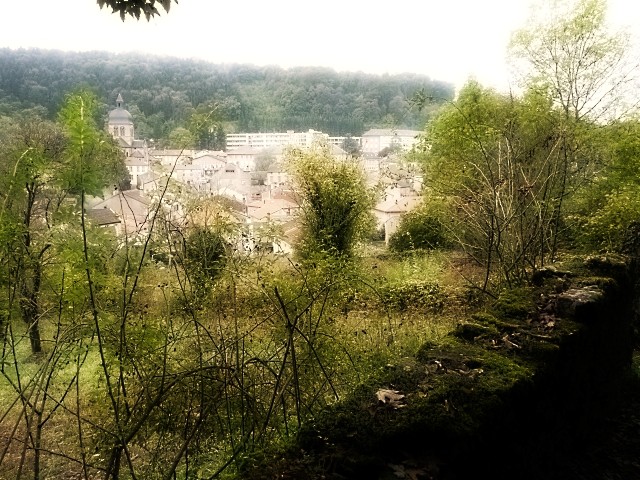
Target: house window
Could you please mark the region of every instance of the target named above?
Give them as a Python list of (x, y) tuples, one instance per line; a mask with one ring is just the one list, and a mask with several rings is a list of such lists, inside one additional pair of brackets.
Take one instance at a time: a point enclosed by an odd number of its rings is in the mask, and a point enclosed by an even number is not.
[(125, 127), (123, 126), (121, 127), (120, 128), (120, 135), (123, 136), (125, 135)]

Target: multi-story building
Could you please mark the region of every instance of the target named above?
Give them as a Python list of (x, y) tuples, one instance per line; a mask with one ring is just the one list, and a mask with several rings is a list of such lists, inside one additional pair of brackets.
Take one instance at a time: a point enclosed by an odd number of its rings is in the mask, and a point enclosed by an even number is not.
[(256, 133), (243, 133), (227, 134), (226, 138), (227, 150), (233, 150), (242, 147), (267, 148), (277, 146), (289, 146), (310, 147), (314, 144), (320, 142), (329, 143), (329, 136), (321, 132), (311, 129), (306, 132), (297, 132), (290, 130), (286, 132)]
[(350, 139), (359, 143), (361, 142), (361, 137), (330, 136), (324, 133), (311, 129), (306, 132), (297, 132), (290, 130), (286, 132), (256, 133), (241, 133), (227, 134), (226, 139), (227, 150), (232, 150), (244, 147), (251, 147), (260, 149), (278, 146), (287, 146), (310, 147), (318, 142), (341, 147), (346, 139)]
[(347, 136), (349, 137), (341, 136), (330, 136), (329, 135), (328, 140), (329, 145), (337, 146), (342, 148), (344, 144), (344, 142), (349, 140), (357, 142), (358, 145), (361, 146), (361, 142), (362, 138), (361, 137)]

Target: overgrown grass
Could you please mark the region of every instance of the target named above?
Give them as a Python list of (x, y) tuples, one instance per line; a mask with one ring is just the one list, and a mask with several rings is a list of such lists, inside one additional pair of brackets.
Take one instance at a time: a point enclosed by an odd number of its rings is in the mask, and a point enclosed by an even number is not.
[[(42, 430), (40, 475), (56, 478), (105, 469), (115, 441), (131, 432), (127, 455), (134, 456), (121, 469), (149, 478), (162, 478), (168, 465), (178, 459), (175, 474), (209, 476), (232, 468), (248, 452), (290, 440), (300, 426), (390, 364), (415, 353), (425, 341), (438, 342), (454, 328), (457, 314), (445, 305), (447, 295), (459, 286), (447, 281), (447, 264), (442, 253), (367, 257), (350, 272), (309, 270), (283, 257), (265, 256), (228, 263), (226, 273), (206, 296), (195, 301), (183, 272), (145, 266), (124, 323), (121, 316), (123, 292), (115, 277), (100, 291), (101, 340), (85, 326), (77, 330), (75, 337), (56, 336), (55, 318), (42, 318), (45, 355), (31, 358), (24, 327), (17, 318), (14, 322), (16, 356), (6, 357), (5, 374), (0, 380), (0, 406), (7, 414), (0, 420), (0, 432), (12, 445), (0, 463), (0, 476), (33, 471), (33, 419), (37, 412), (49, 419)], [(23, 383), (38, 378), (38, 372), (45, 372), (31, 393)], [(17, 390), (8, 383), (16, 379), (11, 367), (19, 373), (23, 387)], [(108, 393), (106, 371), (112, 386), (119, 385), (117, 393)], [(420, 301), (424, 288), (430, 289), (429, 302)], [(55, 348), (62, 352), (52, 364), (49, 355)], [(47, 398), (43, 408), (28, 400)], [(183, 444), (189, 446), (181, 457), (175, 456)], [(173, 382), (166, 395), (157, 394)], [(121, 410), (117, 417), (112, 405)]]

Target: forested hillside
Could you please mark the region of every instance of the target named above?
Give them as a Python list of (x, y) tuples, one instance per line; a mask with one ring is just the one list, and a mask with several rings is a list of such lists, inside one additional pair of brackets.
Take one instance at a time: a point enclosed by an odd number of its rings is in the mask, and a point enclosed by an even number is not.
[(105, 112), (112, 107), (118, 92), (122, 94), (136, 124), (139, 138), (167, 138), (172, 130), (186, 124), (197, 107), (216, 104), (227, 131), (271, 131), (316, 129), (334, 135), (357, 135), (374, 126), (422, 128), (430, 114), (428, 108), (420, 112), (410, 109), (408, 101), (416, 91), (422, 90), (436, 98), (453, 98), (453, 86), (421, 75), (409, 74), (380, 76), (362, 73), (338, 73), (330, 69), (307, 67), (286, 70), (275, 66), (259, 67), (248, 65), (217, 65), (201, 61), (127, 54), (113, 54), (102, 52), (77, 53), (41, 50), (22, 50), (0, 49), (0, 115), (12, 116), (29, 109), (35, 109), (46, 118), (52, 118), (61, 105), (65, 95), (81, 86), (88, 87), (96, 93)]

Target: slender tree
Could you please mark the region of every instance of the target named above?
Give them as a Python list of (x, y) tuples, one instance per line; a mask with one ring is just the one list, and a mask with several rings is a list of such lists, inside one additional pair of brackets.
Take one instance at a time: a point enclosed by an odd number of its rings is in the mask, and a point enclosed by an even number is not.
[(550, 0), (539, 4), (535, 10), (540, 15), (532, 17), (529, 27), (516, 32), (513, 36), (510, 46), (510, 54), (519, 71), (522, 82), (530, 88), (546, 92), (561, 109), (564, 115), (561, 142), (562, 151), (561, 190), (554, 204), (554, 233), (552, 254), (555, 255), (560, 237), (564, 228), (563, 219), (566, 198), (593, 175), (593, 168), (596, 160), (593, 156), (593, 138), (597, 136), (593, 130), (601, 125), (626, 115), (637, 107), (638, 61), (631, 58), (630, 37), (624, 32), (612, 32), (606, 23), (606, 0)]
[(444, 109), (428, 128), (425, 137), (429, 145), (425, 158), (425, 168), (431, 191), (451, 204), (453, 215), (445, 224), (463, 248), (484, 267), (485, 274), (480, 287), (485, 291), (502, 284), (514, 285), (526, 282), (529, 273), (549, 261), (553, 250), (555, 234), (555, 206), (563, 194), (564, 158), (562, 150), (562, 115), (549, 98), (531, 90), (521, 99), (499, 94), (472, 82), (463, 88), (457, 101)]
[(44, 266), (48, 261), (51, 244), (50, 233), (56, 211), (60, 207), (63, 197), (52, 185), (55, 172), (62, 167), (65, 140), (60, 129), (50, 123), (35, 120), (20, 125), (12, 130), (11, 143), (4, 153), (3, 176), (2, 228), (3, 263), (7, 270), (9, 281), (8, 298), (17, 298), (21, 316), (27, 326), (32, 353), (42, 352), (40, 332), (40, 300)]
[(547, 91), (562, 109), (567, 119), (578, 120), (587, 117), (593, 120), (616, 118), (629, 107), (629, 100), (637, 104), (636, 95), (628, 96), (637, 86), (638, 62), (630, 57), (630, 36), (623, 31), (611, 32), (606, 23), (606, 0), (544, 0), (537, 3), (528, 27), (515, 32), (512, 37), (509, 49), (510, 57), (523, 85)]
[[(7, 270), (22, 317), (27, 326), (32, 352), (37, 353), (43, 349), (40, 336), (41, 296), (46, 266), (63, 245), (57, 245), (57, 233), (69, 225), (77, 224), (78, 196), (83, 190), (95, 195), (100, 194), (103, 187), (118, 181), (126, 172), (120, 152), (110, 140), (97, 128), (93, 116), (96, 99), (85, 93), (70, 95), (61, 113), (62, 128), (44, 121), (35, 120), (17, 125), (12, 131), (11, 140), (4, 153), (2, 183), (2, 214), (3, 264)], [(86, 154), (82, 156), (77, 155), (77, 145), (84, 145)]]

